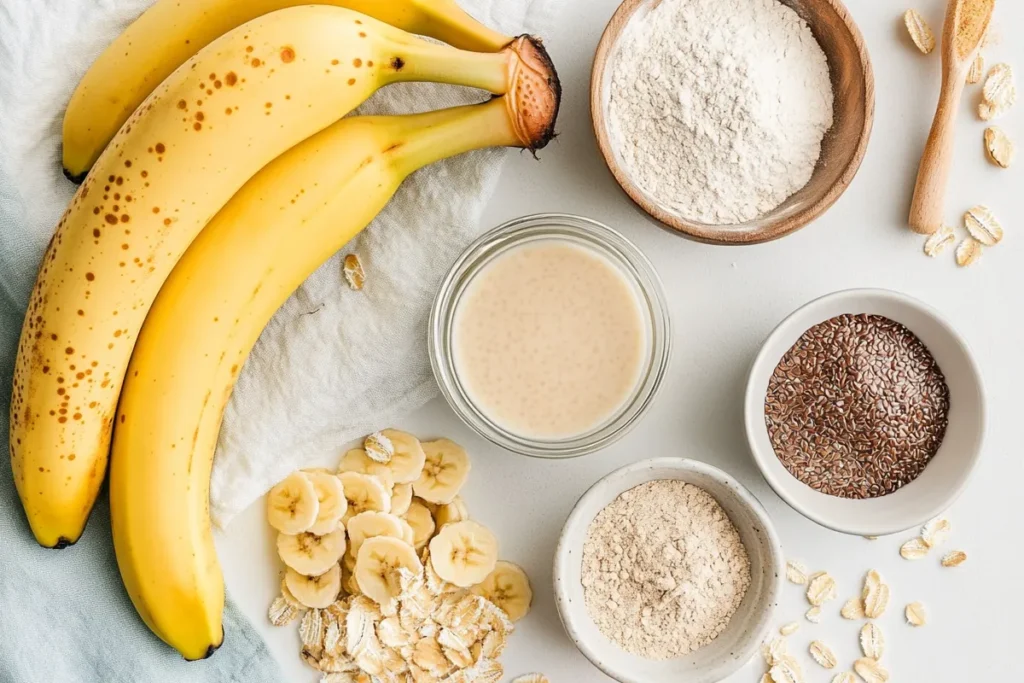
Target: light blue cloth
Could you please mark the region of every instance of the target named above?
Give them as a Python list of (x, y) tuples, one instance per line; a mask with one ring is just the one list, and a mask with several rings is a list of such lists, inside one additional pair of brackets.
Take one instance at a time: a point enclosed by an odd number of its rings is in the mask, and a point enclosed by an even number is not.
[[(225, 615), (225, 643), (209, 660), (188, 663), (151, 633), (136, 613), (122, 585), (113, 553), (105, 489), (80, 542), (64, 550), (45, 550), (34, 542), (17, 496), (8, 459), (8, 415), (14, 358), (24, 310), (47, 239), (74, 188), (60, 177), (59, 132), (68, 83), (73, 83), (91, 60), (88, 52), (74, 56), (74, 48), (85, 40), (78, 34), (70, 46), (59, 18), (89, 11), (104, 19), (106, 32), (116, 31), (132, 13), (123, 9), (126, 3), (50, 0), (0, 0), (0, 455), (0, 683), (266, 683), (281, 681), (283, 677), (260, 637), (229, 600)], [(76, 22), (79, 32), (89, 27)]]

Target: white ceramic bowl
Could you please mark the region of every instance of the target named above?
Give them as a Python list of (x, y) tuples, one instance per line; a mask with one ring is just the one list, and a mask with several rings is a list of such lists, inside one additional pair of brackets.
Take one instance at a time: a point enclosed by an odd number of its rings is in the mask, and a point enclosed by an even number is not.
[[(622, 683), (715, 683), (742, 667), (756, 652), (769, 631), (783, 581), (784, 559), (781, 543), (765, 510), (753, 495), (725, 472), (706, 464), (681, 458), (658, 458), (635, 463), (614, 471), (593, 485), (578, 501), (564, 526), (555, 555), (554, 588), (557, 608), (566, 632), (581, 652), (604, 673)], [(591, 522), (597, 514), (623, 492), (649, 481), (674, 479), (700, 486), (718, 501), (738, 530), (751, 562), (752, 581), (740, 606), (725, 631), (709, 645), (681, 658), (653, 661), (627, 653), (600, 633), (585, 605), (581, 579), (583, 545)]]
[[(980, 372), (964, 340), (938, 312), (918, 300), (893, 291), (878, 289), (855, 289), (833, 293), (810, 302), (786, 318), (767, 338), (753, 364), (747, 383), (745, 403), (745, 421), (747, 436), (755, 461), (770, 485), (794, 509), (819, 524), (843, 533), (876, 536), (900, 532), (922, 524), (946, 510), (964, 489), (980, 455), (985, 429), (985, 399)], [(783, 356), (810, 327), (841, 314), (872, 314), (884, 316), (906, 326), (920, 339), (933, 355), (946, 379), (950, 392), (949, 424), (943, 441), (937, 453), (919, 477), (892, 494), (865, 500), (843, 499), (818, 492), (795, 478), (780, 462), (770, 442), (765, 421), (764, 402), (770, 377)]]

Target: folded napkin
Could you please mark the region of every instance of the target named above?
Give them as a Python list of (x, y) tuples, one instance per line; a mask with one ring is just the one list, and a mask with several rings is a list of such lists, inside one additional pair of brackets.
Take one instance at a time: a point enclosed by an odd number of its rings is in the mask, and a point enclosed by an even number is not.
[[(334, 454), (338, 444), (362, 431), (390, 421), (425, 402), (433, 394), (424, 342), (428, 303), (443, 269), (478, 230), (479, 215), (497, 180), (502, 152), (483, 152), (439, 164), (409, 180), (390, 207), (352, 248), (361, 255), (367, 270), (367, 288), (360, 294), (344, 289), (336, 259), (318, 271), (273, 320), (246, 369), (226, 422), (214, 478), (213, 511), (221, 523), (255, 499), (290, 469)], [(218, 683), (279, 681), (282, 677), (261, 640), (229, 600), (225, 617), (226, 644), (208, 661), (188, 663), (150, 634), (137, 616), (121, 584), (113, 554), (105, 492), (100, 498), (82, 540), (70, 549), (55, 551), (38, 548), (26, 524), (8, 465), (0, 467), (0, 606), (0, 681), (16, 683)], [(21, 321), (43, 251), (75, 188), (60, 173), (60, 120), (74, 86), (97, 55), (152, 0), (3, 0), (0, 4), (0, 387), (0, 453), (7, 453), (9, 390)], [(469, 12), (507, 33), (543, 32), (555, 0), (461, 0)], [(377, 95), (363, 112), (410, 112), (473, 101), (482, 95), (438, 86), (394, 86)]]
[[(272, 319), (242, 371), (223, 424), (212, 480), (211, 511), (215, 522), (222, 526), (296, 467), (336, 466), (344, 443), (371, 431), (397, 423), (400, 417), (424, 404), (438, 393), (427, 353), (427, 320), (434, 293), (452, 261), (484, 228), (479, 219), (495, 188), (507, 150), (485, 150), (440, 162), (414, 174), (365, 232), (312, 275)], [(553, 24), (557, 0), (458, 0), (476, 18), (511, 35), (529, 33), (543, 36)], [(417, 83), (388, 86), (356, 113), (404, 113), (459, 105), (484, 99), (480, 93), (450, 86)], [(350, 291), (343, 281), (340, 260), (348, 251), (358, 253), (367, 272), (363, 291)]]

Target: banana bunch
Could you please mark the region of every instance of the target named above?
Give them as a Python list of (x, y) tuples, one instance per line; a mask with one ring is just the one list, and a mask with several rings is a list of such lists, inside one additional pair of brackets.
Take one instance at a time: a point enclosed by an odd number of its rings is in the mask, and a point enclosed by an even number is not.
[[(268, 13), (210, 42), (155, 88), (107, 145), (61, 219), (43, 260), (22, 330), (12, 392), (10, 443), (14, 476), (33, 534), (45, 547), (65, 547), (80, 537), (105, 474), (115, 413), (128, 363), (147, 312), (182, 254), (215, 215), (223, 224), (266, 207), (288, 233), (318, 212), (320, 225), (335, 213), (348, 214), (346, 204), (331, 201), (344, 185), (359, 199), (342, 243), (374, 216), (406, 173), (437, 158), (486, 145), (540, 146), (555, 115), (552, 107), (540, 116), (518, 110), (531, 78), (550, 78), (551, 103), (557, 100), (557, 85), (543, 49), (529, 38), (518, 39), (498, 53), (472, 53), (430, 43), (369, 17), (339, 7), (307, 5)], [(464, 143), (424, 136), (418, 153), (378, 144), (390, 135), (396, 140), (433, 124), (434, 119), (368, 120), (323, 131), (385, 84), (413, 80), (428, 80), (480, 87), (495, 94), (520, 93), (489, 110), (494, 130), (470, 135)], [(331, 252), (322, 236), (304, 255), (296, 254), (287, 269), (289, 283)], [(139, 63), (118, 64), (118, 71), (106, 72), (109, 60), (100, 59), (84, 80), (116, 84)], [(316, 212), (310, 202), (291, 204), (292, 196), (267, 189), (280, 181), (297, 196), (318, 185), (323, 209)], [(69, 112), (69, 119), (98, 118), (83, 127), (96, 131), (113, 116), (108, 107)], [(162, 23), (163, 38), (187, 36), (192, 24), (186, 19)], [(254, 179), (261, 168), (319, 131), (324, 132)], [(489, 116), (466, 112), (447, 116), (457, 128)], [(194, 12), (198, 4), (161, 2), (152, 10)], [(389, 174), (388, 191), (358, 192), (357, 185), (377, 181)], [(466, 37), (473, 34), (473, 23), (463, 20), (438, 25), (440, 35), (460, 24)], [(287, 292), (267, 287), (264, 309)], [(215, 288), (226, 270), (217, 269), (202, 285)], [(237, 333), (227, 312), (218, 334)], [(270, 3), (231, 3), (231, 7), (272, 7)], [(134, 51), (155, 44), (136, 39)], [(395, 9), (408, 2), (379, 3)], [(294, 284), (273, 283), (290, 291)]]
[[(404, 616), (410, 599), (419, 618), (443, 622), (466, 596), (478, 596), (484, 603), (469, 602), (471, 614), (456, 620), (464, 629), (465, 623), (486, 613), (485, 605), (494, 605), (508, 624), (521, 620), (529, 611), (533, 595), (528, 577), (519, 565), (498, 560), (498, 543), (491, 530), (471, 519), (460, 493), (471, 471), (470, 460), (462, 447), (446, 438), (422, 443), (414, 436), (395, 430), (385, 430), (366, 437), (363, 447), (344, 454), (337, 474), (320, 470), (294, 472), (271, 490), (267, 498), (268, 523), (279, 531), (277, 549), (286, 568), (281, 595), (271, 606), (268, 617), (275, 626), (292, 622), (302, 610), (351, 612), (344, 601), (361, 595), (373, 602), (379, 619), (399, 610)], [(301, 629), (308, 663), (323, 667), (340, 666), (342, 653), (319, 661), (317, 652), (329, 647), (319, 635), (309, 636), (305, 618)], [(388, 632), (404, 629), (399, 618), (378, 625), (382, 640), (388, 640), (400, 652), (420, 636)], [(397, 487), (411, 487), (412, 501), (399, 510), (392, 506)], [(461, 662), (450, 650), (459, 646), (445, 640), (439, 667)], [(500, 648), (486, 642), (486, 634), (477, 633), (491, 658), (500, 654)], [(357, 665), (367, 673), (373, 668), (349, 649)], [(424, 666), (418, 642), (411, 660)], [(465, 665), (478, 660), (467, 648)], [(389, 671), (400, 672), (404, 664), (398, 660)], [(325, 480), (332, 478), (341, 484), (341, 489)], [(314, 629), (318, 635), (326, 629), (322, 625)], [(324, 519), (336, 519), (333, 525), (324, 524)]]
[[(193, 658), (218, 643), (223, 586), (210, 534), (207, 501), (211, 467), (223, 412), (242, 364), (271, 316), (302, 281), (373, 219), (409, 173), (440, 158), (485, 146), (540, 147), (550, 138), (558, 92), (551, 85), (546, 58), (529, 39), (516, 39), (500, 62), (510, 82), (507, 94), (482, 104), (408, 116), (351, 118), (339, 122), (282, 154), (247, 183), (202, 230), (163, 285), (138, 336), (121, 393), (113, 438), (110, 489), (114, 544), (125, 585), (138, 610), (157, 633)], [(388, 469), (390, 481), (352, 470), (340, 476), (347, 495), (345, 523), (366, 511), (390, 513), (392, 496), (399, 505), (410, 493), (380, 484), (410, 484), (426, 501), (449, 504), (460, 481), (459, 455), (442, 442), (423, 450), (390, 433), (394, 457), (385, 465), (366, 454), (365, 462)], [(438, 483), (456, 477), (450, 488)], [(419, 483), (426, 475), (433, 484)]]
[[(410, 172), (439, 159), (486, 146), (543, 147), (552, 135), (561, 89), (541, 43), (527, 36), (512, 40), (480, 26), (448, 0), (338, 0), (325, 5), (305, 5), (289, 0), (211, 0), (202, 4), (160, 0), (100, 57), (81, 82), (65, 117), (65, 169), (72, 176), (89, 172), (59, 223), (42, 262), (22, 331), (14, 374), (10, 438), (13, 475), (33, 533), (42, 546), (60, 548), (74, 543), (82, 533), (112, 456), (110, 490), (115, 550), (127, 591), (148, 627), (190, 660), (210, 655), (222, 641), (223, 584), (208, 524), (209, 473), (223, 410), (244, 359), (271, 315), (306, 276), (370, 222)], [(469, 468), (450, 443), (424, 446), (408, 435), (384, 432), (367, 442), (343, 473), (303, 472), (284, 481), (276, 494), (281, 556), (307, 558), (289, 565), (285, 583), (297, 594), (360, 584), (353, 570), (366, 552), (365, 566), (414, 567), (386, 538), (423, 549), (438, 525), (427, 505), (450, 507), (449, 521), (464, 517), (455, 496)], [(400, 117), (342, 118), (384, 84), (415, 79), (479, 87), (496, 96), (481, 105)], [(469, 52), (423, 40), (355, 9), (425, 34), (487, 52)], [(366, 577), (366, 590), (382, 597), (393, 585)]]
[[(65, 176), (79, 183), (121, 127), (156, 87), (198, 51), (221, 36), (251, 20), (277, 10), (307, 4), (306, 0), (209, 0), (185, 2), (178, 0), (159, 0), (126, 29), (97, 59), (74, 91), (63, 120), (63, 163)], [(322, 0), (321, 4), (351, 9), (411, 33), (430, 36), (462, 49), (483, 52), (498, 52), (512, 40), (476, 22), (451, 0)]]

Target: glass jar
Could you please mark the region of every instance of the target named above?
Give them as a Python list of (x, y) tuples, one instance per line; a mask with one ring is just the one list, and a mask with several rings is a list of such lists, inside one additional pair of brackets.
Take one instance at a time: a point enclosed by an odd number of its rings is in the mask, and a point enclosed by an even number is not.
[[(433, 371), (442, 393), (452, 408), (464, 422), (488, 440), (511, 451), (531, 456), (553, 458), (574, 457), (602, 449), (625, 435), (647, 411), (656, 396), (668, 366), (671, 353), (671, 327), (663, 286), (652, 265), (637, 247), (616, 231), (591, 219), (565, 214), (538, 214), (512, 220), (487, 232), (470, 245), (454, 264), (442, 283), (436, 296), (429, 322), (429, 350)], [(495, 258), (513, 248), (540, 240), (556, 240), (584, 247), (602, 256), (616, 268), (634, 290), (642, 318), (646, 351), (639, 378), (631, 393), (610, 418), (588, 431), (565, 438), (547, 440), (513, 433), (492, 420), (476, 405), (460, 380), (453, 352), (453, 328), (456, 311), (469, 283)]]

